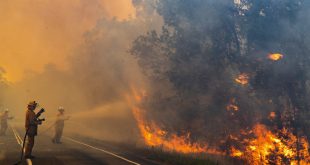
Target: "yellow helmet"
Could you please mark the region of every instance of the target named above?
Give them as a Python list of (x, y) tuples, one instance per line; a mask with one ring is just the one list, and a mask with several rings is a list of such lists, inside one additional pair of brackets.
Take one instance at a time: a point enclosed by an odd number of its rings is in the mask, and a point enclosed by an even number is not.
[(35, 101), (31, 101), (28, 103), (28, 107), (33, 107), (38, 105), (39, 104)]

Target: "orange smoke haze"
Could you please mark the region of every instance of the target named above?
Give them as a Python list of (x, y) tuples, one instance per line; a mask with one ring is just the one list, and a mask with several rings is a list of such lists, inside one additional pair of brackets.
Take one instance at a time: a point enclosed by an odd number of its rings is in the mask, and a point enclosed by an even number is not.
[(83, 34), (92, 29), (100, 18), (115, 18), (119, 20), (135, 18), (135, 9), (130, 0), (120, 0), (116, 1), (104, 0), (96, 0), (92, 1), (82, 0), (26, 0), (4, 0), (0, 2), (0, 38), (1, 42), (0, 47), (1, 52), (0, 59), (0, 66), (4, 68), (7, 72), (6, 76), (9, 81), (17, 81), (23, 78), (26, 71), (41, 72), (46, 64), (51, 63), (55, 64), (59, 68), (66, 69), (66, 59), (71, 53), (74, 48), (82, 44), (83, 40)]

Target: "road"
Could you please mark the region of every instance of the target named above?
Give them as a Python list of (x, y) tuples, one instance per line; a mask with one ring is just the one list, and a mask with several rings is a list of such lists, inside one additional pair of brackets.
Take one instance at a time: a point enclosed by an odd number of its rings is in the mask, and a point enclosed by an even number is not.
[[(117, 147), (114, 147), (109, 144), (105, 144), (104, 142), (93, 141), (81, 138), (75, 138), (67, 136), (63, 138), (63, 144), (53, 144), (51, 141), (51, 136), (47, 134), (42, 134), (44, 135), (37, 136), (34, 150), (33, 155), (36, 155), (36, 159), (24, 161), (20, 164), (46, 165), (136, 165), (140, 164), (153, 165), (159, 165), (144, 158), (138, 154), (132, 153), (128, 151), (124, 151)], [(12, 126), (7, 132), (7, 136), (0, 136), (0, 165), (12, 165), (16, 163), (20, 158), (23, 135), (22, 129), (18, 129)]]

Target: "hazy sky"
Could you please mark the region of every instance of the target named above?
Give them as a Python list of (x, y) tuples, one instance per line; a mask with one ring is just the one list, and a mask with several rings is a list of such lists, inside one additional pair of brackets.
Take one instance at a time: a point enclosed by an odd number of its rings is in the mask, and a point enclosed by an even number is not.
[(124, 19), (128, 19), (135, 16), (135, 10), (130, 0), (118, 0), (116, 1), (106, 0), (21, 0), (1, 0), (0, 3), (0, 55), (0, 66), (4, 68), (7, 72), (6, 77), (11, 81), (16, 81), (21, 79), (25, 76), (24, 71), (30, 71), (41, 72), (45, 64), (50, 63), (54, 63), (60, 68), (65, 69), (66, 63), (66, 58), (74, 52), (74, 48), (78, 47), (83, 42), (83, 34), (87, 31), (92, 29), (96, 24), (97, 20), (103, 17), (111, 18), (115, 17), (120, 20)]

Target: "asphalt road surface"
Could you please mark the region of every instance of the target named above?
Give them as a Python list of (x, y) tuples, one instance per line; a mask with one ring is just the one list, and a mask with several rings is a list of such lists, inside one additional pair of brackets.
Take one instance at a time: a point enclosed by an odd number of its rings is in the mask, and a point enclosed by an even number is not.
[[(22, 165), (26, 164), (41, 165), (136, 165), (140, 164), (153, 165), (158, 165), (158, 163), (152, 162), (142, 157), (141, 155), (129, 152), (130, 151), (124, 151), (118, 147), (114, 147), (109, 144), (104, 144), (104, 142), (98, 142), (80, 138), (67, 137), (63, 137), (63, 144), (53, 144), (51, 141), (51, 137), (47, 134), (42, 134), (36, 137), (35, 147), (33, 153), (36, 158), (32, 160), (23, 160)], [(13, 127), (9, 128), (6, 136), (0, 136), (0, 165), (12, 165), (16, 163), (20, 160), (21, 149), (24, 133), (21, 129), (17, 129)]]

